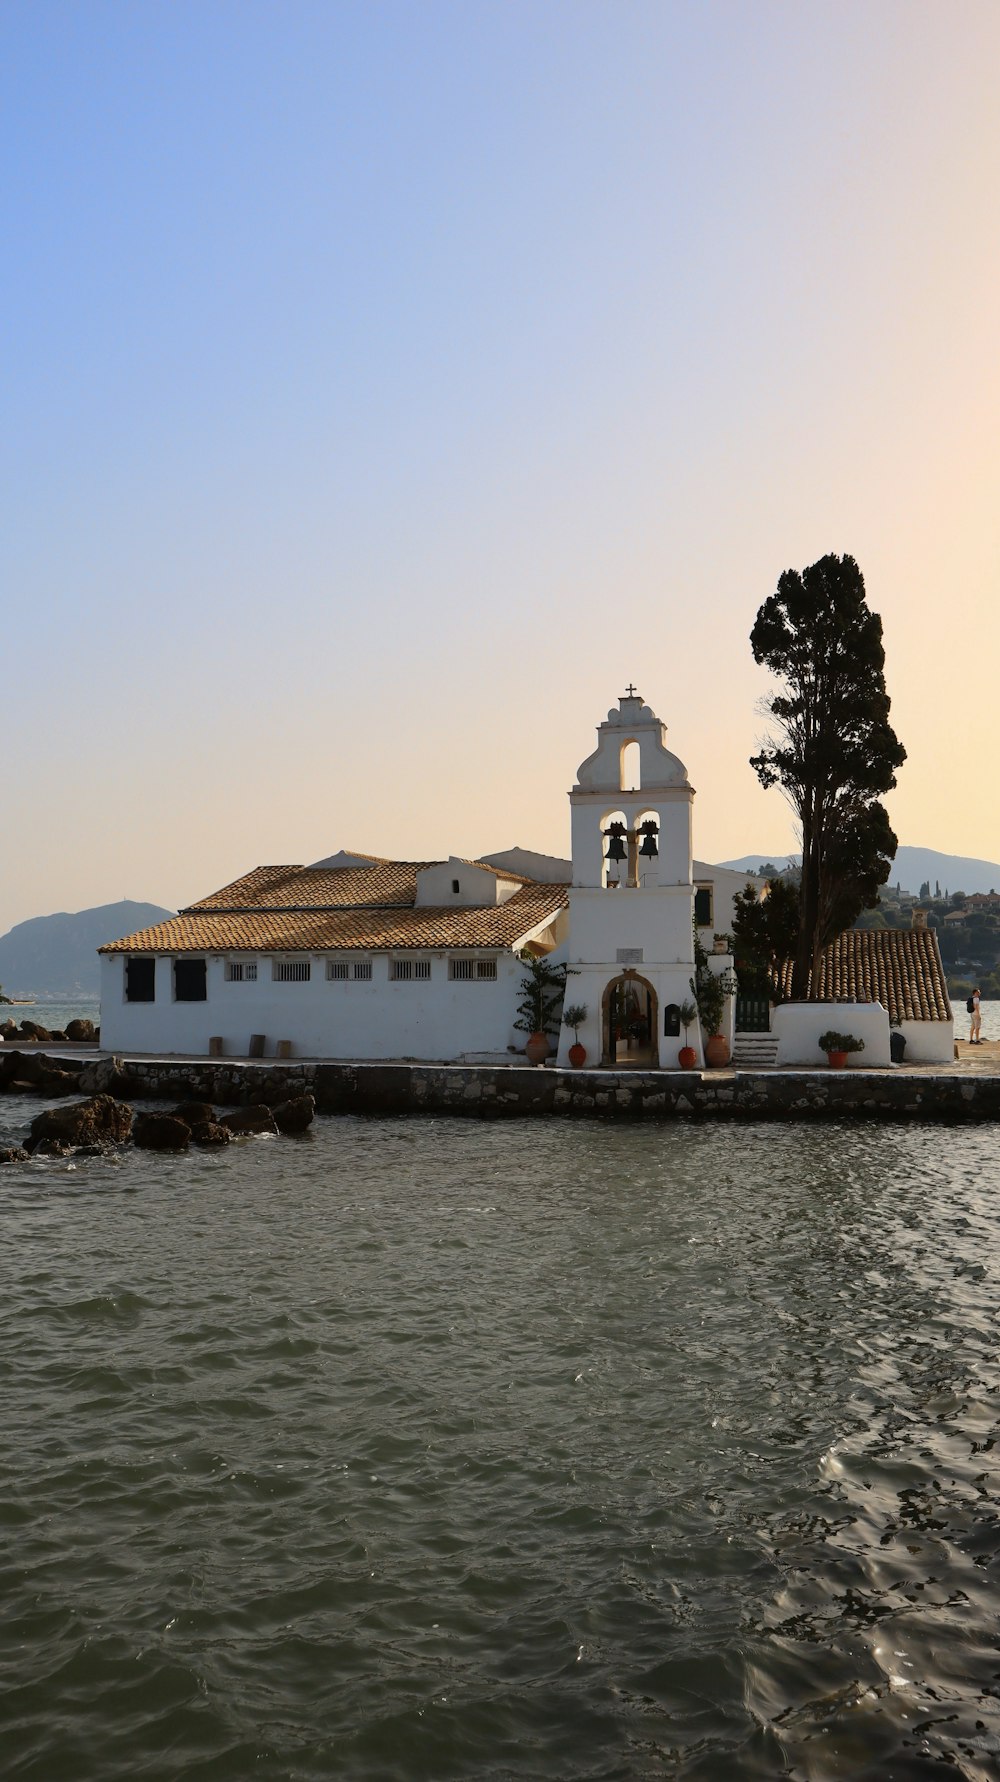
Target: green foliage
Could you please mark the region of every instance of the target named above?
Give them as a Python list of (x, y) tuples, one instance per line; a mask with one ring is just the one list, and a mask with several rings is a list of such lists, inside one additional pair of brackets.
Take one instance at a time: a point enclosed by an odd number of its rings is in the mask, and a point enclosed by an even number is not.
[(13, 1000), (5, 995), (2, 990), (2, 986), (0, 986), (0, 1005), (12, 1005)]
[(709, 956), (701, 942), (696, 923), (693, 930), (694, 944), (695, 976), (690, 979), (690, 987), (694, 998), (704, 1037), (708, 1038), (720, 1033), (727, 996), (735, 994), (738, 982), (732, 971), (727, 969), (720, 973), (713, 972), (709, 964)]
[(575, 1040), (579, 1044), (579, 1028), (587, 1018), (588, 1012), (587, 1005), (575, 1004), (563, 1008), (562, 1015), (563, 1024), (570, 1028), (574, 1033)]
[(545, 956), (537, 957), (524, 953), (518, 955), (526, 971), (519, 986), (520, 996), (517, 1006), (518, 1013), (513, 1025), (516, 1030), (532, 1034), (538, 1032), (555, 1033), (559, 1026), (559, 1011), (564, 997), (567, 973), (566, 965), (551, 965)]
[(689, 1029), (697, 1017), (698, 1011), (695, 1003), (691, 1001), (683, 1001), (678, 1008), (678, 1017), (685, 1034), (685, 1041), (687, 1044)]
[(733, 937), (737, 976), (740, 988), (745, 994), (765, 996), (775, 1002), (783, 1001), (782, 970), (786, 961), (794, 957), (799, 929), (799, 886), (777, 876), (770, 882), (766, 897), (760, 898), (754, 885), (748, 881), (744, 891), (734, 897)]
[(818, 1039), (818, 1045), (821, 1050), (827, 1053), (833, 1052), (858, 1053), (865, 1049), (865, 1044), (863, 1040), (852, 1035), (839, 1033), (833, 1030), (828, 1030)]
[(770, 669), (781, 685), (766, 703), (775, 730), (751, 762), (764, 788), (779, 785), (797, 814), (802, 834), (802, 886), (792, 996), (803, 998), (823, 947), (878, 899), (878, 887), (886, 881), (897, 844), (880, 798), (896, 784), (896, 770), (907, 757), (889, 722), (890, 701), (885, 686), (881, 620), (868, 608), (862, 574), (853, 557), (830, 554), (803, 570), (783, 572), (776, 592), (760, 608), (750, 637), (755, 660)]

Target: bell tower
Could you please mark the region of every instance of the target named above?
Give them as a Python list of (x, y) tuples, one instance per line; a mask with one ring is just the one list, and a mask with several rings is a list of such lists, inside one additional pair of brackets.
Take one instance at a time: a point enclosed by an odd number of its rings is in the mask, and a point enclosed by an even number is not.
[[(690, 996), (693, 956), (692, 812), (694, 793), (683, 762), (667, 748), (665, 726), (631, 684), (597, 730), (597, 749), (582, 762), (570, 794), (572, 839), (567, 1005), (585, 1002), (588, 1012), (580, 1037), (594, 1063), (652, 1067), (675, 1066), (679, 1044), (677, 1010)], [(562, 1064), (573, 1034), (562, 1030), (559, 1059)]]

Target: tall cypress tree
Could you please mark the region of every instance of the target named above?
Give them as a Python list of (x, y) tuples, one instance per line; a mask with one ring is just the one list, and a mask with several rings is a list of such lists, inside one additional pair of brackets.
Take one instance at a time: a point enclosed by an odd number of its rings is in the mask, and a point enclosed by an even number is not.
[(792, 997), (803, 998), (818, 979), (818, 957), (826, 944), (854, 922), (861, 909), (877, 904), (879, 886), (886, 881), (897, 844), (880, 796), (891, 789), (906, 755), (889, 723), (890, 702), (885, 685), (881, 619), (867, 605), (863, 577), (854, 558), (828, 555), (800, 572), (790, 570), (781, 575), (776, 591), (759, 609), (750, 639), (756, 663), (766, 666), (781, 684), (765, 703), (774, 729), (751, 763), (765, 789), (778, 784), (797, 813), (802, 839), (802, 878)]

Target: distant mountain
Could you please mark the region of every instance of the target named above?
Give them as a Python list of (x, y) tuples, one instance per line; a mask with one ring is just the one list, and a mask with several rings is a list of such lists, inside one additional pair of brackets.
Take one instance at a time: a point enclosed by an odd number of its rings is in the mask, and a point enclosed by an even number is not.
[[(936, 884), (940, 884), (942, 893), (960, 891), (971, 893), (1000, 890), (1000, 863), (969, 857), (951, 855), (924, 848), (901, 846), (896, 855), (889, 877), (889, 883), (918, 896), (922, 883), (929, 883), (933, 894)], [(719, 863), (736, 870), (752, 870), (768, 860), (780, 868), (790, 862), (797, 865), (801, 856), (797, 854), (772, 853), (762, 852)]]
[(716, 862), (720, 866), (734, 870), (756, 873), (761, 864), (770, 864), (776, 866), (779, 870), (788, 865), (798, 866), (801, 855), (782, 852), (765, 852), (749, 854), (735, 859)]
[(125, 900), (75, 913), (60, 913), (21, 922), (0, 938), (0, 984), (7, 996), (59, 996), (67, 994), (99, 994), (99, 965), (97, 947), (168, 918), (175, 913), (155, 905)]

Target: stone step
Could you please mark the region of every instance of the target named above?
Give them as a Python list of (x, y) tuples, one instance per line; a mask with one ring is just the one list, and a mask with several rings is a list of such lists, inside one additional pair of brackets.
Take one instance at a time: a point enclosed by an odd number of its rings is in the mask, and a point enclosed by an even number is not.
[(775, 1067), (777, 1062), (778, 1044), (777, 1038), (770, 1034), (763, 1033), (737, 1034), (734, 1038), (732, 1061), (734, 1067), (755, 1069)]

